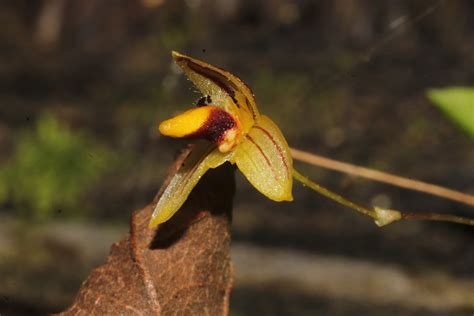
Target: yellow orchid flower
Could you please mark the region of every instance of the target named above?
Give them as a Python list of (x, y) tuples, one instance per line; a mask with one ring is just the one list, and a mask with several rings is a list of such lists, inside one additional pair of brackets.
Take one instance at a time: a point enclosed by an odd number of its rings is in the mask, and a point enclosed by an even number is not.
[(242, 80), (226, 71), (174, 51), (172, 55), (174, 60), (205, 97), (198, 102), (198, 106), (160, 124), (159, 129), (162, 135), (179, 138), (201, 138), (207, 140), (198, 144), (185, 160), (183, 165), (174, 176), (156, 205), (149, 226), (153, 227), (170, 219), (183, 204), (194, 187), (207, 170), (217, 167), (228, 161), (236, 165), (253, 186), (264, 195), (275, 201), (292, 201), (292, 160), (288, 144), (278, 127), (266, 116), (259, 113), (252, 91)]
[(243, 81), (229, 72), (177, 52), (172, 52), (173, 59), (204, 96), (199, 100), (196, 107), (161, 123), (158, 128), (163, 135), (178, 138), (205, 139), (196, 145), (184, 161), (181, 167), (173, 177), (155, 207), (149, 224), (151, 228), (170, 219), (181, 207), (199, 180), (208, 170), (229, 162), (236, 165), (253, 186), (264, 195), (275, 201), (292, 201), (292, 183), (293, 178), (313, 190), (337, 202), (373, 218), (377, 225), (384, 226), (398, 220), (415, 219), (455, 222), (474, 226), (474, 220), (447, 214), (402, 212), (395, 210), (376, 207), (366, 207), (355, 203), (323, 187), (307, 178), (294, 169), (289, 147), (281, 131), (271, 119), (259, 113), (252, 91)]

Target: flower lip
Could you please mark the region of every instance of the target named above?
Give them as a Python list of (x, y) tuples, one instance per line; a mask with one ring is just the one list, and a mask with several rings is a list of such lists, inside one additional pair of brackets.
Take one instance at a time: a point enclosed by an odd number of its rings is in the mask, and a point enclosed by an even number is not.
[(204, 139), (218, 145), (221, 152), (228, 152), (237, 144), (240, 139), (241, 131), (240, 121), (230, 113), (219, 107), (211, 105), (205, 105), (187, 111), (177, 116), (162, 122), (158, 128), (163, 135), (177, 138)]

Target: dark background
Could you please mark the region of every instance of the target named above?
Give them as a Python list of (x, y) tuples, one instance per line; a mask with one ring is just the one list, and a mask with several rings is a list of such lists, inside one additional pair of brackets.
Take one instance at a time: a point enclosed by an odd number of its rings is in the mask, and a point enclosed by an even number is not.
[[(68, 306), (90, 269), (104, 262), (110, 244), (126, 234), (130, 213), (150, 202), (159, 188), (167, 166), (183, 143), (158, 136), (156, 123), (191, 106), (200, 96), (171, 63), (170, 50), (177, 50), (226, 69), (242, 77), (254, 90), (260, 110), (278, 123), (291, 146), (357, 164), (474, 193), (474, 149), (472, 140), (430, 103), (425, 94), (428, 88), (471, 85), (474, 81), (474, 3), (470, 1), (356, 1), (120, 0), (45, 0), (39, 1), (18, 0), (0, 2), (0, 241), (0, 315), (32, 315), (58, 311)], [(368, 219), (294, 184), (294, 203), (275, 203), (261, 196), (238, 173), (233, 226), (233, 245), (236, 279), (230, 309), (232, 315), (471, 315), (474, 311), (474, 231), (470, 227), (441, 223), (406, 222), (379, 229)], [(474, 216), (474, 209), (453, 202), (296, 163), (297, 167), (317, 181), (354, 200), (406, 210), (421, 210)]]

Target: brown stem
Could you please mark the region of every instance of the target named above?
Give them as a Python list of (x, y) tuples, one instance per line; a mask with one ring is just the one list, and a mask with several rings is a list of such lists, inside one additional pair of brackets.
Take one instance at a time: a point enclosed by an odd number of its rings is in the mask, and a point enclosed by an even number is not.
[(440, 221), (449, 222), (468, 225), (474, 226), (474, 219), (460, 217), (455, 215), (448, 214), (428, 213), (401, 212), (401, 220), (423, 220)]
[(384, 172), (362, 167), (347, 163), (342, 162), (311, 153), (296, 149), (291, 148), (291, 154), (294, 159), (314, 165), (333, 170), (366, 178), (396, 186), (418, 191), (452, 200), (472, 206), (474, 206), (474, 196), (454, 190), (440, 186), (416, 180), (406, 178)]

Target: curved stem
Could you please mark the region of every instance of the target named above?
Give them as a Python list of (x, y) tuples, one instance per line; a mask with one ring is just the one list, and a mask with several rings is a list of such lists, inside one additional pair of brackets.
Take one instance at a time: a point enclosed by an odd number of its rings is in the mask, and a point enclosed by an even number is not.
[(293, 178), (313, 190), (341, 204), (357, 211), (374, 219), (377, 225), (382, 226), (387, 225), (398, 220), (424, 220), (449, 222), (474, 226), (474, 219), (466, 218), (454, 215), (433, 213), (424, 213), (402, 212), (397, 210), (378, 208), (380, 207), (368, 207), (360, 205), (336, 193), (329, 190), (314, 182), (293, 168)]
[(376, 219), (377, 217), (374, 209), (363, 206), (351, 201), (336, 193), (331, 191), (324, 187), (314, 182), (307, 177), (298, 172), (297, 170), (293, 169), (293, 175), (294, 179), (313, 190), (340, 204), (344, 205), (372, 218)]
[(433, 195), (441, 197), (472, 206), (474, 206), (474, 196), (447, 188), (416, 180), (406, 178), (384, 172), (379, 171), (342, 162), (293, 148), (291, 148), (291, 154), (294, 159), (314, 165), (333, 170), (366, 178), (380, 182)]

